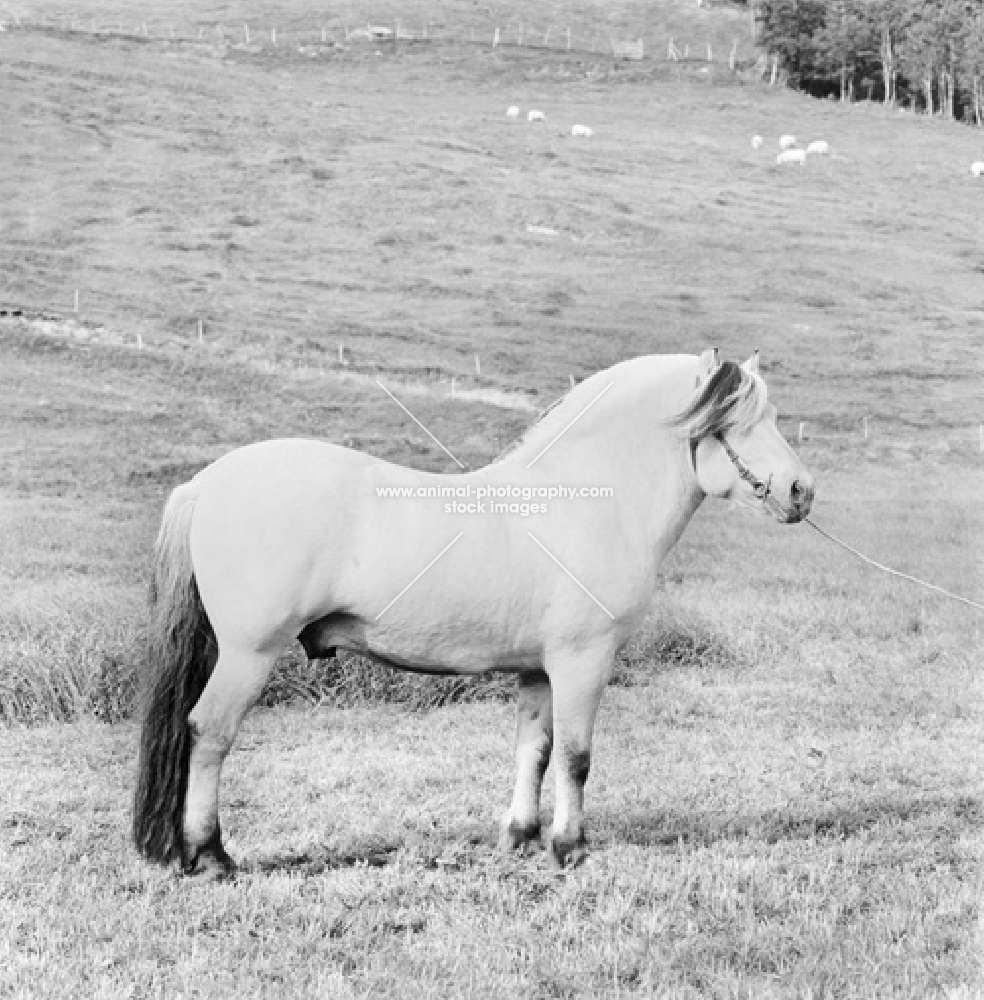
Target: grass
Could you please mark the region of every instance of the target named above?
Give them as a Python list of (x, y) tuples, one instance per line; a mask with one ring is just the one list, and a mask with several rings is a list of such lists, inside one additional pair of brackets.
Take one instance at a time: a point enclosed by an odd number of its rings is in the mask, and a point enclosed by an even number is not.
[[(979, 721), (949, 718), (942, 733), (894, 723), (873, 705), (859, 730), (847, 713), (819, 720), (795, 694), (803, 688), (740, 684), (727, 672), (675, 670), (643, 689), (609, 691), (600, 717), (590, 799), (591, 862), (563, 877), (550, 876), (538, 857), (500, 860), (491, 842), (510, 772), (508, 707), (466, 704), (410, 716), (395, 708), (254, 711), (229, 764), (224, 800), (231, 845), (249, 864), (234, 884), (203, 884), (147, 868), (129, 852), (123, 824), (134, 734), (128, 725), (39, 728), (0, 736), (0, 748), (17, 806), (3, 823), (3, 920), (17, 932), (4, 938), (3, 987), (11, 996), (59, 993), (73, 983), (90, 995), (274, 995), (405, 996), (408, 986), (432, 996), (808, 996), (939, 996), (976, 981), (979, 886), (973, 835), (980, 822), (979, 790), (972, 771)], [(869, 673), (869, 684), (894, 688), (897, 676)]]
[[(323, 436), (420, 469), (451, 470), (451, 460), (373, 385), (378, 376), (470, 467), (489, 461), (576, 378), (637, 353), (718, 347), (734, 358), (758, 345), (781, 422), (818, 478), (817, 520), (880, 561), (980, 599), (982, 507), (979, 243), (966, 164), (979, 155), (972, 131), (865, 106), (845, 107), (651, 61), (626, 69), (597, 54), (481, 49), (447, 40), (390, 52), (355, 45), (311, 60), (286, 43), (275, 52), (13, 30), (0, 34), (0, 78), (6, 107), (0, 276), (0, 750), (6, 802), (0, 822), (0, 994), (14, 996), (572, 996), (972, 998), (982, 989), (979, 615), (866, 568), (813, 533), (705, 505), (662, 569), (651, 619), (624, 652), (600, 717), (588, 795), (589, 863), (555, 878), (538, 856), (499, 859), (492, 844), (511, 781), (511, 680), (426, 681), (353, 662), (305, 666), (290, 649), (235, 748), (223, 792), (224, 828), (245, 869), (234, 883), (201, 883), (143, 866), (126, 842), (136, 734), (128, 719), (141, 652), (148, 556), (167, 490), (231, 447), (268, 436)], [(736, 11), (596, 2), (542, 7), (542, 19), (685, 36), (685, 22), (730, 38)], [(830, 141), (832, 157), (780, 173), (768, 144), (783, 131)], [(276, 19), (277, 5), (225, 2), (169, 10), (189, 24)], [(449, 4), (444, 21), (475, 27), (522, 13), (506, 3), (482, 12)], [(393, 12), (335, 5), (331, 22), (425, 15), (415, 2)], [(143, 19), (131, 4), (86, 3), (86, 17)], [(546, 111), (543, 129), (505, 119), (511, 103)], [(20, 15), (81, 13), (25, 2)], [(281, 38), (315, 13), (298, 3)], [(588, 143), (570, 139), (573, 122), (596, 128)], [(755, 131), (768, 137), (761, 156), (747, 142)], [(82, 313), (65, 321), (79, 287)]]

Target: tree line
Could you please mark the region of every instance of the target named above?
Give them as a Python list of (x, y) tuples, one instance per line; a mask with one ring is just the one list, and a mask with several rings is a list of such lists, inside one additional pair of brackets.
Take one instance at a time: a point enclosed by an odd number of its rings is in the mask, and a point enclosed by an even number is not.
[(890, 105), (903, 104), (947, 117), (964, 119), (984, 126), (984, 0), (750, 0), (757, 39), (790, 84), (819, 96), (839, 95), (841, 100), (852, 100), (861, 95)]

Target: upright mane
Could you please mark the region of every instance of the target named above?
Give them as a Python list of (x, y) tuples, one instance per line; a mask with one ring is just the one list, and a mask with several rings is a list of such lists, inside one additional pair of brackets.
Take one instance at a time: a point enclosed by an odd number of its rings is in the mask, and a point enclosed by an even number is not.
[(669, 422), (681, 428), (692, 441), (731, 430), (742, 433), (750, 429), (762, 416), (767, 404), (767, 390), (760, 376), (746, 371), (739, 363), (724, 361), (719, 366), (696, 399), (681, 413)]
[(539, 427), (544, 418), (567, 400), (573, 389), (555, 400), (541, 412), (529, 427), (515, 440), (511, 442), (493, 459), (492, 464), (498, 463), (519, 449), (527, 440), (532, 432)]
[[(731, 430), (741, 433), (750, 429), (762, 416), (767, 405), (767, 389), (761, 378), (734, 362), (721, 362), (698, 395), (683, 412), (673, 416), (659, 416), (660, 422), (679, 429), (692, 440)], [(660, 370), (653, 367), (654, 363), (672, 362), (674, 366), (668, 373), (674, 378), (682, 377), (683, 372), (692, 372), (685, 356), (653, 356), (631, 359), (586, 380), (548, 406), (519, 438), (503, 449), (493, 462), (503, 461), (525, 446), (536, 447), (535, 442), (547, 443), (554, 431), (561, 431), (598, 396), (605, 378), (613, 379), (617, 376), (621, 387), (629, 383), (632, 395), (626, 395), (624, 387), (621, 392), (622, 399), (637, 399), (642, 407), (642, 393), (654, 399), (653, 394), (663, 395), (659, 382)]]

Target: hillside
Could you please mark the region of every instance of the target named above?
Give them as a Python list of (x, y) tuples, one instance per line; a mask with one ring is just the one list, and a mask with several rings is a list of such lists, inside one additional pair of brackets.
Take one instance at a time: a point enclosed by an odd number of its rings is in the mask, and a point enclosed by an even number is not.
[[(844, 107), (738, 81), (721, 65), (690, 83), (666, 79), (666, 62), (614, 65), (610, 58), (440, 44), (384, 48), (361, 44), (309, 59), (295, 50), (156, 42), (14, 30), (0, 36), (9, 127), (0, 191), (7, 208), (0, 257), (0, 305), (71, 314), (77, 289), (81, 319), (151, 345), (180, 344), (195, 351), (202, 320), (206, 352), (223, 357), (332, 369), (342, 345), (350, 367), (399, 379), (518, 392), (545, 406), (569, 382), (631, 354), (717, 344), (729, 355), (760, 346), (791, 427), (857, 428), (864, 415), (896, 434), (917, 432), (973, 440), (979, 408), (980, 249), (975, 217), (963, 208), (981, 187), (966, 171), (980, 144), (971, 130), (860, 105)], [(777, 136), (788, 131), (829, 140), (831, 156), (780, 171), (774, 163)], [(505, 107), (544, 110), (543, 126), (505, 118)], [(595, 128), (589, 141), (570, 137), (574, 122)], [(755, 132), (768, 140), (757, 153), (748, 144)]]
[[(0, 823), (0, 994), (7, 996), (396, 997), (852, 997), (969, 1000), (980, 987), (981, 727), (980, 614), (860, 563), (813, 532), (707, 502), (659, 572), (651, 617), (623, 652), (600, 715), (586, 803), (590, 860), (558, 877), (538, 854), (502, 859), (492, 846), (513, 777), (511, 679), (465, 688), (346, 660), (307, 664), (294, 647), (244, 727), (223, 776), (223, 835), (243, 867), (235, 880), (210, 883), (146, 866), (129, 844), (134, 679), (144, 662), (148, 560), (167, 490), (234, 446), (278, 435), (317, 436), (419, 468), (452, 471), (454, 462), (376, 386), (377, 377), (471, 468), (489, 461), (576, 379), (638, 353), (719, 349), (732, 359), (758, 348), (781, 426), (817, 479), (816, 520), (883, 563), (984, 601), (982, 284), (976, 133), (950, 123), (809, 99), (729, 72), (725, 53), (748, 22), (742, 8), (623, 2), (538, 5), (535, 28), (647, 38), (647, 59), (624, 64), (588, 47), (531, 48), (529, 5), (453, 3), (374, 8), (309, 3), (178, 2), (156, 12), (124, 0), (73, 5), (30, 1), (0, 8), (0, 205), (0, 765), (7, 796)], [(330, 43), (349, 27), (399, 17), (428, 41)], [(780, 170), (777, 138), (827, 139), (831, 155)], [(493, 48), (481, 33), (526, 19), (523, 43)], [(692, 58), (667, 64), (671, 33)]]

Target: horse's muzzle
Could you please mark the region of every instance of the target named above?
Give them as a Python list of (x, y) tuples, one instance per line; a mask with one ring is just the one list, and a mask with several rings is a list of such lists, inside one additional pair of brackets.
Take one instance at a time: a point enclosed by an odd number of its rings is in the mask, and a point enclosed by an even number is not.
[(812, 477), (804, 476), (793, 481), (790, 486), (788, 501), (786, 508), (786, 523), (796, 523), (807, 517), (811, 509), (814, 496), (814, 483)]

